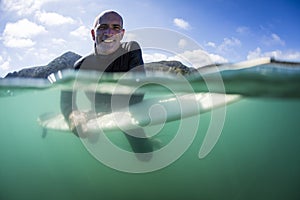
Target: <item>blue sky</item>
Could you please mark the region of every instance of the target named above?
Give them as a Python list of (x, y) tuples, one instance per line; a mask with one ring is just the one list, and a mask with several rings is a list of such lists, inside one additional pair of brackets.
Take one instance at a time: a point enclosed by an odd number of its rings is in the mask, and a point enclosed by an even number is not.
[[(95, 17), (102, 11), (108, 9), (115, 9), (123, 15), (125, 28), (129, 34), (132, 30), (148, 27), (154, 27), (171, 31), (182, 34), (197, 43), (211, 58), (215, 62), (236, 62), (259, 57), (270, 56), (283, 60), (300, 61), (300, 43), (299, 39), (300, 29), (298, 20), (300, 16), (299, 9), (299, 2), (290, 0), (263, 1), (259, 0), (226, 0), (193, 0), (189, 1), (159, 0), (145, 0), (141, 1), (133, 0), (128, 1), (120, 0), (0, 0), (0, 78), (10, 72), (26, 67), (45, 65), (56, 57), (67, 51), (72, 51), (82, 55), (88, 54), (92, 49), (92, 43), (90, 35), (90, 30)], [(160, 52), (145, 52), (145, 62), (163, 59), (173, 59), (177, 56), (164, 55)], [(181, 53), (188, 60), (197, 57), (200, 51), (195, 50)]]

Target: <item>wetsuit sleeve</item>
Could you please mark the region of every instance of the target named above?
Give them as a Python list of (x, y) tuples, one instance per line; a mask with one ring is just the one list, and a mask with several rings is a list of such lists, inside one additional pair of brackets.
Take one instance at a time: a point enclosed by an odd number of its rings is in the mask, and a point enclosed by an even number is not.
[(134, 42), (130, 42), (130, 55), (129, 66), (129, 70), (133, 70), (135, 71), (142, 72), (143, 75), (145, 73), (144, 64), (142, 56), (142, 52), (140, 47), (138, 43), (133, 41)]
[[(72, 91), (61, 91), (60, 100), (60, 105), (61, 111), (63, 115), (67, 121), (69, 120), (69, 116), (73, 110), (77, 110), (76, 99), (76, 92)], [(83, 59), (81, 59), (76, 62), (75, 61), (74, 68), (76, 70), (78, 70), (83, 61)]]
[[(139, 72), (141, 76), (145, 75), (144, 63), (143, 61), (141, 48), (137, 42), (130, 42), (130, 47), (131, 49), (130, 54), (129, 67), (130, 71)], [(142, 101), (144, 97), (144, 94), (133, 94), (130, 99), (129, 104), (131, 105)]]
[[(77, 109), (76, 106), (76, 94), (74, 94), (76, 92), (70, 91), (61, 91), (60, 101), (60, 105), (61, 111), (67, 121), (69, 120), (69, 117), (72, 111)], [(74, 99), (73, 100), (73, 95), (74, 95)], [(71, 104), (75, 103), (74, 104), (74, 105)]]

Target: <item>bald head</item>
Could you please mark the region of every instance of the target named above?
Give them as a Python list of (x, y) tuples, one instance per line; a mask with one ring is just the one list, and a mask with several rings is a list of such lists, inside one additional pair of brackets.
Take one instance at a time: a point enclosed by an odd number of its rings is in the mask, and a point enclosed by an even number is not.
[(115, 11), (111, 10), (107, 10), (105, 11), (104, 11), (98, 15), (95, 19), (94, 23), (94, 27), (95, 29), (98, 25), (102, 24), (104, 19), (107, 20), (114, 21), (118, 21), (121, 26), (123, 27), (123, 20), (120, 14)]

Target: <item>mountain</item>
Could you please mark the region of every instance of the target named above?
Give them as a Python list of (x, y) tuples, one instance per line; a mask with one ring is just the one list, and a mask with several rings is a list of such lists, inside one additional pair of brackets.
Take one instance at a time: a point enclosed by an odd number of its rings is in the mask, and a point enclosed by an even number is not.
[(6, 78), (13, 78), (17, 77), (26, 78), (46, 78), (52, 73), (54, 73), (60, 70), (71, 68), (72, 68), (74, 64), (81, 56), (73, 52), (69, 51), (56, 58), (48, 64), (44, 66), (40, 66), (28, 68), (23, 69), (17, 72), (8, 73), (5, 77)]
[(151, 72), (152, 74), (156, 72), (168, 72), (174, 74), (178, 74), (185, 75), (190, 74), (195, 71), (198, 71), (194, 68), (190, 68), (182, 64), (181, 62), (177, 61), (159, 61), (157, 62), (145, 63), (144, 66), (146, 70), (146, 72)]
[[(69, 51), (56, 58), (48, 64), (44, 66), (39, 66), (27, 68), (25, 68), (21, 70), (16, 72), (9, 73), (4, 77), (7, 78), (13, 78), (17, 77), (26, 78), (46, 78), (52, 73), (54, 73), (60, 70), (68, 69), (73, 68), (74, 63), (78, 60), (81, 56), (73, 52)], [(181, 62), (177, 61), (161, 61), (157, 62), (145, 63), (145, 70), (151, 72), (151, 73), (156, 72), (166, 71), (172, 73), (185, 75), (190, 73), (194, 71), (195, 69), (190, 68), (182, 64)]]

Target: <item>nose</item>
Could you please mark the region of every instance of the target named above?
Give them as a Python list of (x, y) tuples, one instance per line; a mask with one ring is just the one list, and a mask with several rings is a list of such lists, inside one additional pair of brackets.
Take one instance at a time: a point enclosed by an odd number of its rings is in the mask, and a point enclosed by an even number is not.
[(106, 30), (105, 28), (104, 35), (106, 35), (110, 36), (114, 34), (114, 32), (112, 28), (108, 27)]

